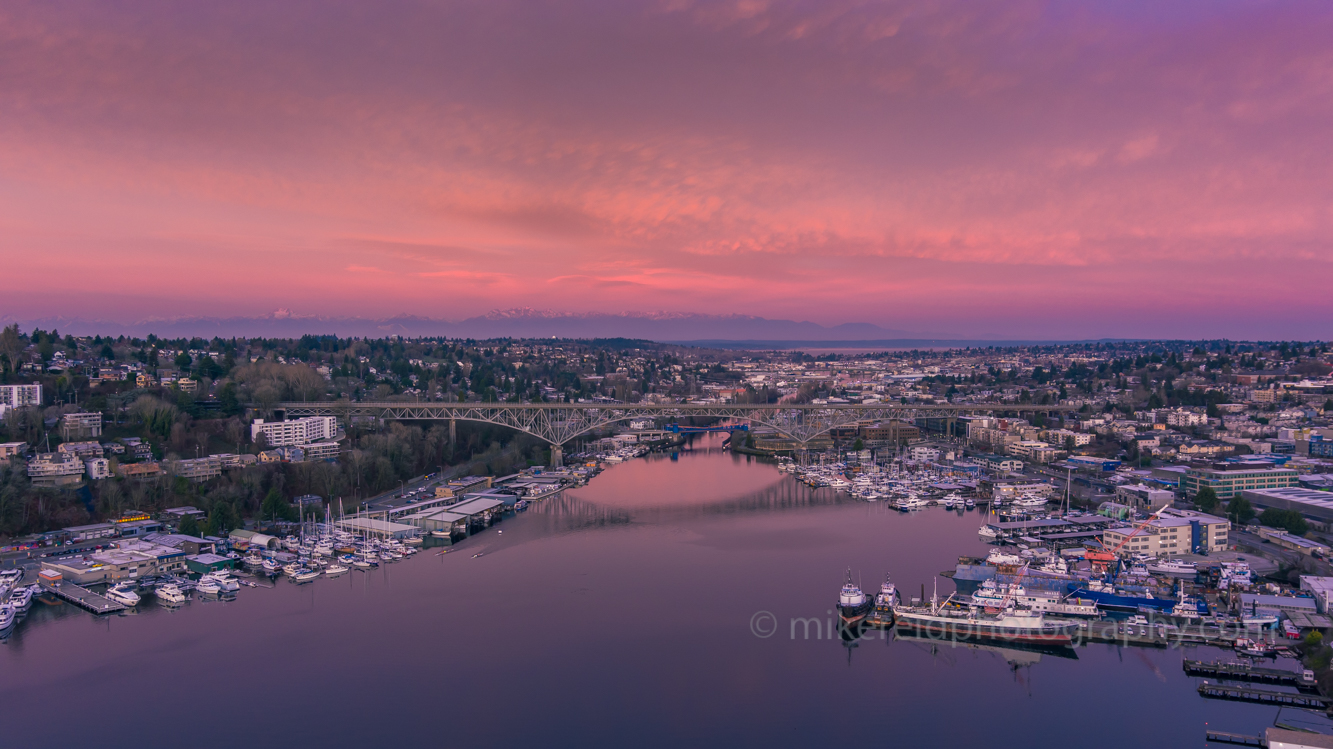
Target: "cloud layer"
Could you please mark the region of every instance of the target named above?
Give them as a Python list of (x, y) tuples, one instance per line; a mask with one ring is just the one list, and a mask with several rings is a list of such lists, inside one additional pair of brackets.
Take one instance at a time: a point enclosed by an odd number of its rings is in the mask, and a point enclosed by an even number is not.
[(0, 234), (10, 315), (247, 314), (282, 306), (313, 313), (466, 316), (494, 307), (535, 306), (577, 311), (673, 310), (764, 315), (976, 335), (1329, 337), (1333, 190), (1333, 7), (1318, 2), (1172, 3), (770, 1), (338, 3), (35, 3), (0, 7)]

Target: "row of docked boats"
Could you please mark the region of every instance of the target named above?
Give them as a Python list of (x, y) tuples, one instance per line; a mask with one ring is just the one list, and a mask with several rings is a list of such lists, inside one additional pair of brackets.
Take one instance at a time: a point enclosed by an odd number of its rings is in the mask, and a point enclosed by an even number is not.
[(1071, 645), (1080, 625), (1074, 620), (1045, 618), (1047, 613), (1058, 613), (1064, 616), (1096, 616), (1096, 606), (1079, 601), (1069, 602), (1042, 595), (1028, 595), (1025, 591), (1007, 590), (996, 594), (996, 599), (950, 596), (941, 602), (935, 594), (928, 603), (917, 601), (904, 605), (895, 587), (887, 577), (878, 594), (871, 600), (853, 580), (849, 569), (847, 579), (839, 592), (837, 609), (843, 632), (852, 631), (861, 626), (892, 627), (911, 635), (964, 642), (994, 641), (1043, 645)]
[(30, 608), (33, 598), (39, 592), (38, 585), (22, 585), (24, 571), (20, 569), (0, 570), (0, 637), (5, 637)]
[(243, 559), (243, 563), (255, 573), (276, 577), (284, 574), (291, 582), (301, 584), (311, 582), (322, 577), (334, 577), (354, 570), (369, 571), (385, 564), (400, 560), (417, 553), (421, 539), (396, 540), (392, 539), (360, 538), (341, 531), (332, 531), (310, 538), (290, 536), (284, 540), (285, 553), (275, 553), (253, 549)]

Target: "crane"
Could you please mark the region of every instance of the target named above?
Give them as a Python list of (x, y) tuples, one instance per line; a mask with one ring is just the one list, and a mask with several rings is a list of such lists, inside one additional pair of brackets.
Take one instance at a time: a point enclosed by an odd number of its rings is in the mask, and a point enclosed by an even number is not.
[(1093, 566), (1103, 568), (1117, 560), (1119, 552), (1130, 539), (1136, 535), (1161, 513), (1167, 508), (1164, 506), (1151, 514), (1137, 526), (1111, 551), (1101, 550), (1090, 550), (1085, 553), (1085, 557)]

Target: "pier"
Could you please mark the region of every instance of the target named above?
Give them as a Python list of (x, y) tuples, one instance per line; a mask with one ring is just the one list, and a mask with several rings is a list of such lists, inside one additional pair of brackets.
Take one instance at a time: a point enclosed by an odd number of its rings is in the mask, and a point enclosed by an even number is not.
[(45, 581), (41, 581), (40, 585), (43, 593), (50, 594), (87, 610), (94, 614), (99, 615), (117, 612), (127, 608), (122, 605), (70, 582), (63, 582), (58, 585), (52, 585)]
[(1304, 690), (1315, 690), (1317, 686), (1312, 674), (1258, 666), (1241, 662), (1206, 662), (1185, 659), (1182, 665), (1187, 675), (1290, 686), (1294, 686)]
[(1326, 698), (1316, 695), (1286, 692), (1247, 686), (1223, 684), (1205, 681), (1198, 685), (1198, 691), (1203, 697), (1267, 704), (1325, 709), (1330, 701)]
[(1263, 747), (1267, 745), (1263, 737), (1210, 730), (1206, 732), (1206, 742), (1214, 742), (1248, 746)]

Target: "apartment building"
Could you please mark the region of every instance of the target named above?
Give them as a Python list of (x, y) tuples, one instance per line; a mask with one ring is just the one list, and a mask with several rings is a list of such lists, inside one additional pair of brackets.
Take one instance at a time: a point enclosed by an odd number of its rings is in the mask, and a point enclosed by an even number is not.
[(33, 406), (41, 406), (43, 402), (41, 384), (14, 384), (10, 385), (0, 385), (0, 404), (14, 408)]
[(91, 480), (98, 480), (111, 478), (109, 459), (99, 457), (90, 459), (84, 461), (85, 470), (88, 478)]
[(203, 481), (220, 476), (222, 468), (222, 460), (220, 456), (207, 456), (194, 459), (177, 460), (172, 463), (172, 471), (174, 475), (193, 481)]
[(79, 482), (86, 469), (79, 456), (71, 452), (38, 453), (27, 465), (27, 474), (34, 485), (43, 486), (57, 486)]
[(61, 419), (62, 432), (64, 439), (69, 440), (78, 437), (96, 438), (102, 435), (103, 418), (101, 412), (91, 413), (71, 413), (63, 415)]
[(262, 434), (270, 446), (302, 445), (313, 442), (333, 439), (337, 434), (337, 422), (334, 416), (319, 416), (273, 422), (267, 422), (261, 419), (256, 419), (251, 426), (252, 442)]

